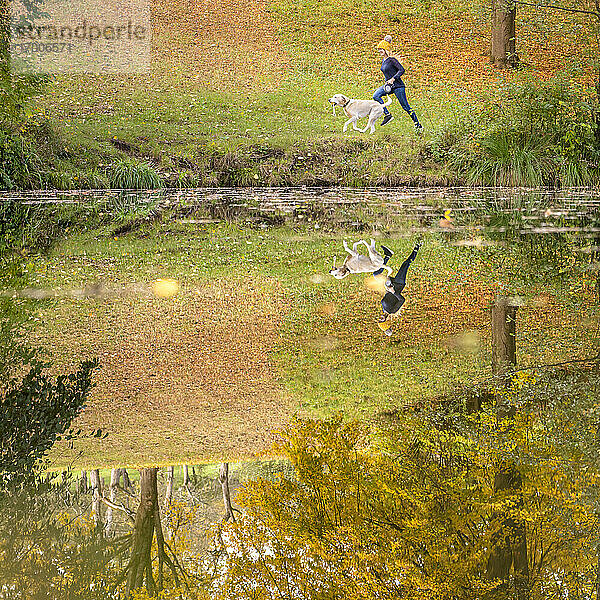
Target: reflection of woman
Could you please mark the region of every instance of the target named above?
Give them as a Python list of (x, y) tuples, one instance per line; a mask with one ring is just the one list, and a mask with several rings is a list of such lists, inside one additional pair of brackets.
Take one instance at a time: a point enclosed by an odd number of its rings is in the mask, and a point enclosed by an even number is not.
[(416, 257), (421, 244), (419, 241), (415, 246), (411, 254), (402, 264), (397, 274), (393, 277), (387, 279), (385, 285), (387, 292), (384, 296), (381, 302), (383, 311), (383, 314), (378, 323), (378, 325), (387, 336), (391, 335), (391, 323), (389, 318), (391, 314), (397, 313), (405, 302), (405, 298), (401, 294), (406, 284), (406, 277), (409, 266)]
[[(391, 55), (391, 36), (387, 35), (383, 40), (378, 43), (377, 47), (382, 58), (381, 70), (385, 79), (385, 85), (377, 89), (372, 98), (383, 105), (383, 96), (393, 93), (397, 98), (401, 106), (409, 115), (413, 121), (416, 130), (420, 132), (423, 128), (418, 119), (414, 111), (408, 103), (406, 96), (404, 83), (401, 78), (405, 71), (403, 67), (397, 59)], [(386, 125), (394, 118), (384, 105), (384, 118), (381, 125)]]

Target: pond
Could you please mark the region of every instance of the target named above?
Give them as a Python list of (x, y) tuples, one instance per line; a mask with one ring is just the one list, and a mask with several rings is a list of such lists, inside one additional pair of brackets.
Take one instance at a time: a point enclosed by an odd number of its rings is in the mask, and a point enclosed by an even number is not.
[[(598, 369), (600, 330), (600, 193), (589, 190), (467, 189), (213, 188), (190, 190), (145, 190), (47, 191), (2, 195), (0, 203), (21, 215), (24, 245), (1, 281), (0, 298), (7, 334), (5, 357), (18, 361), (20, 346), (36, 349), (52, 377), (70, 373), (89, 380), (70, 435), (56, 441), (45, 454), (44, 472), (63, 474), (47, 503), (84, 528), (83, 519), (113, 545), (128, 537), (143, 503), (144, 489), (154, 489), (165, 535), (192, 571), (190, 556), (203, 556), (195, 566), (206, 575), (211, 556), (220, 556), (236, 534), (221, 528), (260, 504), (270, 515), (269, 494), (302, 504), (293, 494), (308, 488), (315, 499), (326, 484), (342, 493), (360, 470), (366, 482), (350, 484), (359, 503), (362, 485), (375, 485), (371, 469), (376, 455), (397, 480), (410, 480), (416, 468), (395, 472), (420, 453), (403, 454), (419, 437), (428, 466), (449, 467), (446, 442), (460, 429), (460, 451), (470, 455), (462, 464), (481, 465), (482, 488), (492, 494), (499, 449), (504, 443), (486, 436), (487, 416), (473, 424), (468, 415), (503, 415), (518, 419), (506, 431), (531, 423), (565, 391), (588, 408), (567, 419), (573, 424), (597, 410), (591, 395)], [(518, 460), (534, 486), (537, 467), (550, 450), (534, 449), (537, 431), (553, 441), (559, 426), (537, 423), (522, 439), (528, 442)], [(366, 508), (369, 496), (395, 487), (388, 480), (365, 495)], [(110, 563), (113, 575), (127, 566), (124, 556)], [(277, 552), (273, 540), (264, 542), (267, 556)], [(462, 499), (468, 504), (477, 495), (472, 488)], [(384, 462), (395, 452), (406, 462)], [(82, 362), (96, 360), (83, 376)], [(236, 504), (237, 494), (247, 488), (242, 504)], [(144, 477), (153, 477), (151, 488), (144, 488)]]
[[(35, 312), (36, 325), (29, 334), (31, 343), (50, 351), (56, 370), (73, 368), (81, 359), (100, 359), (94, 389), (78, 422), (86, 431), (101, 428), (108, 437), (55, 446), (51, 454), (58, 467), (111, 465), (247, 459), (269, 447), (272, 431), (284, 425), (293, 414), (328, 416), (340, 412), (351, 418), (378, 418), (425, 399), (438, 399), (454, 387), (486, 379), (491, 375), (489, 306), (499, 293), (514, 298), (520, 309), (517, 336), (518, 363), (523, 366), (556, 362), (593, 355), (598, 286), (599, 196), (588, 190), (434, 189), (255, 188), (141, 191), (40, 192), (4, 195), (3, 202), (16, 202), (39, 215), (33, 226), (48, 229), (61, 219), (69, 223), (47, 253), (28, 257), (28, 281), (18, 290), (4, 289), (3, 296), (16, 295)], [(385, 280), (364, 271), (339, 280), (328, 273), (347, 256), (342, 243), (374, 240), (379, 254), (386, 245), (395, 253), (390, 262), (393, 276), (419, 239), (423, 244), (406, 277), (405, 306), (391, 318), (392, 336), (378, 328)], [(356, 250), (366, 256), (368, 246), (361, 244)]]

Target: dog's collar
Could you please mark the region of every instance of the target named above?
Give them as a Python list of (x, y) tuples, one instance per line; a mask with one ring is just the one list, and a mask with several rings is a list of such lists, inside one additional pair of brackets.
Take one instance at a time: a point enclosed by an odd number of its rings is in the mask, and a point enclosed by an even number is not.
[(351, 102), (351, 99), (347, 99), (347, 100), (346, 104), (342, 105), (343, 109), (344, 108)]

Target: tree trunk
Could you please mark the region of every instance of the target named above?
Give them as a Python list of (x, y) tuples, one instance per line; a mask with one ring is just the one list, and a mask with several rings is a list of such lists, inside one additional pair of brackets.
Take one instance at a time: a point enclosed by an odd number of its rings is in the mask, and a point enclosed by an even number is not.
[[(504, 461), (499, 467), (495, 475), (494, 486), (495, 495), (509, 496), (510, 500), (504, 512), (493, 514), (492, 525), (495, 529), (491, 536), (491, 549), (487, 565), (487, 575), (489, 579), (498, 579), (503, 582), (493, 591), (500, 597), (505, 597), (508, 587), (511, 566), (513, 566), (515, 589), (518, 600), (526, 600), (529, 596), (529, 578), (526, 531), (524, 522), (509, 514), (517, 511), (524, 505), (521, 493), (522, 477), (513, 462)], [(511, 303), (509, 298), (498, 297), (491, 309), (492, 339), (492, 371), (495, 376), (500, 378), (500, 386), (505, 387), (510, 381), (510, 375), (516, 364), (516, 315), (517, 307)], [(515, 407), (511, 406), (505, 394), (500, 391), (496, 396), (496, 412), (499, 420), (515, 417)]]
[(140, 503), (135, 518), (133, 536), (132, 553), (127, 572), (126, 596), (129, 596), (132, 591), (141, 587), (146, 579), (146, 587), (149, 594), (154, 594), (156, 588), (152, 574), (151, 551), (156, 519), (156, 511), (158, 507), (157, 474), (157, 468), (145, 468), (140, 471)]
[(93, 495), (92, 510), (96, 527), (100, 527), (102, 523), (102, 504), (101, 500), (102, 492), (102, 485), (99, 470), (95, 468), (95, 470), (90, 471), (90, 485)]
[(182, 469), (183, 471), (183, 486), (186, 487), (189, 485), (189, 469), (188, 465), (183, 465)]
[[(117, 497), (117, 492), (121, 473), (121, 469), (111, 469), (110, 492), (110, 499), (111, 503), (115, 504)], [(113, 527), (113, 508), (109, 506), (106, 511), (105, 530), (107, 535), (110, 535)]]
[(500, 68), (514, 67), (517, 64), (518, 58), (516, 54), (515, 35), (515, 27), (516, 7), (508, 0), (494, 0), (492, 8), (491, 40), (490, 49), (490, 63)]
[(222, 463), (220, 469), (219, 476), (219, 480), (221, 485), (224, 503), (226, 512), (224, 518), (223, 516), (223, 521), (227, 521), (230, 519), (235, 522), (235, 517), (231, 502), (229, 485), (228, 468), (228, 463)]

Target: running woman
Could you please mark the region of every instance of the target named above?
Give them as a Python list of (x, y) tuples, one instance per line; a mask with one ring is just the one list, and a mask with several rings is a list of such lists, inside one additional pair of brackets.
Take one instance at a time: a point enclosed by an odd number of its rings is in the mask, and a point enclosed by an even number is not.
[[(391, 36), (386, 35), (384, 39), (378, 43), (377, 48), (382, 59), (381, 70), (385, 79), (385, 85), (377, 89), (372, 98), (381, 104), (384, 104), (383, 96), (393, 93), (397, 98), (401, 106), (409, 115), (414, 122), (414, 126), (417, 132), (421, 132), (423, 128), (418, 119), (414, 111), (408, 103), (405, 91), (405, 85), (400, 77), (405, 73), (405, 69), (395, 57), (391, 56)], [(383, 126), (390, 122), (394, 118), (384, 105), (384, 118), (381, 124)]]
[(409, 266), (416, 257), (418, 251), (421, 246), (421, 242), (418, 242), (410, 255), (402, 264), (397, 274), (393, 277), (387, 279), (385, 285), (387, 292), (381, 300), (383, 314), (380, 318), (377, 324), (386, 335), (391, 336), (392, 333), (390, 315), (397, 313), (405, 302), (405, 297), (401, 294), (406, 284), (406, 277)]

